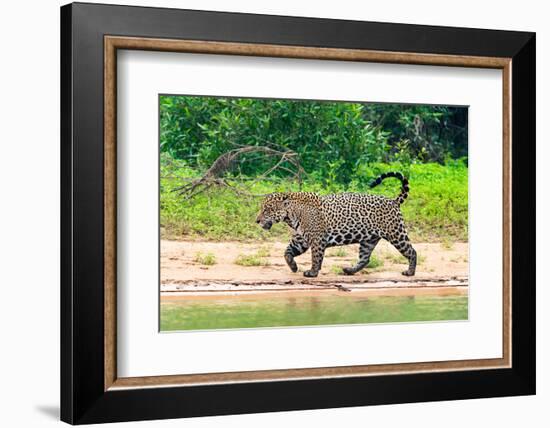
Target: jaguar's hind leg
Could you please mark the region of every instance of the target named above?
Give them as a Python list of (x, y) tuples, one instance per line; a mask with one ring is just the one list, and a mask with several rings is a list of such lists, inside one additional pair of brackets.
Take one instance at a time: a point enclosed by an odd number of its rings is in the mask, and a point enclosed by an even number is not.
[(342, 268), (343, 272), (347, 275), (352, 275), (356, 273), (361, 270), (368, 265), (372, 253), (374, 249), (380, 240), (380, 237), (376, 237), (360, 242), (359, 257), (358, 261), (356, 265), (352, 267), (346, 267)]
[(393, 246), (405, 257), (409, 260), (409, 266), (408, 270), (402, 272), (403, 275), (408, 276), (414, 276), (416, 268), (417, 260), (417, 254), (415, 250), (412, 246), (406, 234), (404, 235), (402, 234), (396, 239), (390, 241)]
[(308, 249), (308, 245), (304, 239), (302, 235), (294, 234), (289, 244), (286, 249), (284, 256), (287, 263), (292, 272), (297, 272), (298, 268), (294, 257), (298, 256), (304, 253)]

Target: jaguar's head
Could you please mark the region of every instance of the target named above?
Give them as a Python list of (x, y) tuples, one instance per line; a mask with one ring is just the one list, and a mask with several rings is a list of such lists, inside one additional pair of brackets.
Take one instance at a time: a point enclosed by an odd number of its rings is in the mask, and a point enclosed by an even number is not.
[(260, 212), (255, 220), (263, 229), (268, 230), (272, 227), (273, 224), (283, 221), (288, 216), (289, 197), (288, 193), (273, 193), (266, 196), (263, 201), (261, 207)]

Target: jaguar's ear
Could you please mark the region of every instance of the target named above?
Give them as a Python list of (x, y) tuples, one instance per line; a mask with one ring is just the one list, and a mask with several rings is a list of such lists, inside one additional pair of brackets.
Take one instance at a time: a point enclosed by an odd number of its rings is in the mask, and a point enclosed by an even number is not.
[(281, 201), (284, 208), (288, 207), (290, 203), (289, 194), (285, 193), (283, 195), (282, 193), (282, 197)]

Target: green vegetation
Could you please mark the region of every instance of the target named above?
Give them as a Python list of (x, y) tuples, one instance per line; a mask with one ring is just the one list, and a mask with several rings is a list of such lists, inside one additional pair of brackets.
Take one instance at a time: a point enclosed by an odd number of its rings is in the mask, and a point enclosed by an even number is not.
[[(372, 255), (368, 265), (367, 264), (367, 269), (371, 270), (369, 271), (375, 270), (383, 266), (384, 265), (384, 261), (374, 255)], [(344, 273), (342, 267), (336, 265), (332, 265), (330, 270), (333, 274), (340, 275), (344, 275)], [(368, 274), (370, 272), (367, 270), (363, 270), (362, 273), (364, 273)]]
[[(392, 263), (395, 264), (407, 264), (408, 266), (408, 261), (405, 257), (400, 254), (394, 253), (386, 253), (384, 257)], [(420, 254), (417, 254), (417, 265), (422, 265), (426, 261), (426, 257)]]
[[(320, 183), (308, 181), (303, 184), (302, 191), (315, 191), (321, 194), (344, 191), (372, 192), (394, 197), (399, 193), (400, 183), (396, 180), (386, 180), (378, 187), (370, 189), (366, 183), (384, 171), (398, 170), (405, 171), (410, 180), (410, 195), (402, 206), (402, 211), (412, 239), (418, 241), (468, 241), (468, 169), (463, 161), (450, 161), (445, 166), (434, 163), (405, 165), (399, 164), (384, 164), (376, 163), (359, 168), (357, 177), (347, 186), (335, 183), (326, 187)], [(229, 190), (217, 188), (200, 194), (190, 200), (185, 200), (172, 190), (181, 184), (181, 178), (198, 177), (197, 171), (185, 166), (183, 162), (165, 161), (163, 156), (161, 160), (161, 224), (163, 237), (174, 239), (191, 237), (214, 240), (267, 240), (288, 238), (288, 227), (283, 224), (275, 225), (271, 231), (265, 231), (255, 224), (255, 219), (259, 210), (261, 199), (238, 195)], [(297, 183), (282, 179), (274, 181), (263, 181), (254, 184), (250, 193), (262, 194), (277, 191), (299, 190)]]
[(368, 184), (382, 172), (401, 171), (410, 179), (410, 196), (401, 208), (412, 240), (442, 241), (444, 246), (455, 241), (467, 241), (468, 232), (467, 108), (456, 107), (350, 103), (342, 102), (237, 99), (188, 96), (160, 96), (161, 191), (160, 196), (162, 237), (171, 239), (194, 238), (218, 240), (256, 240), (288, 239), (287, 225), (276, 225), (267, 233), (253, 222), (260, 208), (261, 199), (236, 193), (224, 187), (213, 187), (187, 200), (174, 190), (191, 179), (201, 177), (217, 158), (228, 151), (244, 145), (275, 147), (295, 152), (307, 175), (301, 186), (291, 179), (287, 169), (280, 168), (258, 181), (251, 181), (275, 165), (277, 160), (257, 153), (243, 154), (225, 179), (229, 183), (249, 183), (247, 193), (264, 194), (276, 191), (312, 191), (322, 194), (350, 191), (379, 193), (391, 197), (398, 196), (400, 185), (397, 179), (388, 180), (371, 191)]
[(266, 257), (264, 252), (261, 250), (253, 254), (242, 254), (238, 255), (234, 263), (241, 266), (269, 266), (270, 262)]
[(405, 257), (400, 254), (395, 253), (391, 252), (393, 253), (389, 253), (385, 254), (385, 258), (393, 264), (406, 264), (409, 262), (408, 261)]
[(344, 275), (344, 273), (342, 267), (336, 265), (332, 265), (330, 270), (331, 272), (332, 273), (338, 275)]
[(369, 263), (367, 266), (367, 268), (374, 269), (381, 267), (384, 265), (384, 261), (374, 255), (372, 255), (370, 259)]
[[(467, 109), (458, 107), (313, 101), (299, 101), (264, 99), (199, 97), (195, 96), (160, 96), (160, 150), (174, 159), (185, 160), (191, 168), (204, 171), (222, 154), (239, 145), (270, 145), (293, 150), (298, 154), (303, 167), (313, 179), (325, 185), (335, 183), (347, 184), (356, 179), (358, 168), (375, 162), (390, 163), (435, 162), (443, 164), (449, 159), (457, 159), (467, 155)], [(271, 166), (270, 160), (256, 158), (238, 163), (238, 174), (254, 177)]]
[(343, 247), (337, 247), (335, 248), (330, 250), (325, 253), (325, 257), (346, 257), (348, 254), (347, 250)]
[(216, 264), (216, 256), (212, 253), (208, 253), (204, 254), (198, 251), (195, 255), (194, 261), (200, 264), (209, 266), (212, 265)]
[(450, 250), (453, 249), (454, 245), (453, 241), (452, 240), (448, 238), (444, 238), (441, 242), (440, 244), (442, 248), (446, 250)]
[(261, 258), (269, 257), (270, 255), (270, 249), (267, 247), (263, 247), (259, 249), (258, 249), (256, 253), (257, 256)]

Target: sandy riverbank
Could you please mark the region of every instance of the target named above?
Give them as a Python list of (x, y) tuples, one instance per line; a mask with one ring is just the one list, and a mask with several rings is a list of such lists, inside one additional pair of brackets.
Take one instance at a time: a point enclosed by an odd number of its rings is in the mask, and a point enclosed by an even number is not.
[[(400, 272), (406, 269), (407, 265), (396, 250), (386, 242), (381, 242), (373, 254), (380, 264), (375, 268), (368, 268), (353, 276), (341, 275), (338, 271), (339, 267), (354, 265), (358, 255), (358, 245), (328, 249), (321, 272), (318, 278), (305, 278), (301, 272), (309, 268), (310, 256), (309, 252), (297, 258), (300, 271), (293, 274), (288, 268), (283, 257), (284, 250), (287, 244), (282, 242), (256, 244), (237, 242), (175, 241), (161, 240), (161, 291), (163, 295), (186, 291), (191, 292), (215, 291), (222, 292), (253, 291), (302, 290), (340, 287), (357, 291), (368, 289), (407, 289), (420, 288), (431, 289), (456, 287), (467, 288), (468, 268), (468, 243), (457, 243), (446, 245), (435, 243), (414, 243), (420, 258), (415, 277), (403, 277)], [(235, 263), (239, 257), (254, 256), (261, 253), (261, 266), (243, 266)], [(199, 255), (210, 255), (214, 264), (208, 265), (200, 261)]]

